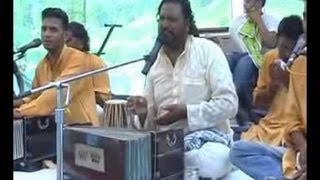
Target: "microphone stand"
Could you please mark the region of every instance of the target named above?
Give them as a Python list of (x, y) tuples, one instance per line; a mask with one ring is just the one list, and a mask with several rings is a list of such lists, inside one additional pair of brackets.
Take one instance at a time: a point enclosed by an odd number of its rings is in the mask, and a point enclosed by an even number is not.
[[(14, 64), (13, 64), (15, 67), (15, 63), (17, 67), (16, 61), (17, 61), (25, 57), (25, 54), (24, 53), (20, 53), (17, 58), (16, 57), (13, 61)], [(21, 88), (18, 80), (17, 79), (17, 83), (20, 91), (20, 87)], [(18, 79), (18, 74), (17, 76), (16, 72), (14, 72), (14, 74)], [(22, 77), (22, 82), (24, 85), (24, 80)], [(18, 96), (14, 96), (14, 99), (18, 98), (16, 97)], [(19, 90), (20, 94), (21, 94), (21, 93)]]
[(105, 46), (111, 35), (111, 34), (113, 31), (115, 27), (120, 27), (121, 29), (122, 25), (114, 24), (106, 24), (103, 26), (107, 27), (111, 27), (110, 28), (100, 48), (97, 53), (94, 54), (98, 56), (99, 56), (105, 53), (102, 52)]
[[(25, 58), (25, 53), (20, 53), (16, 59), (13, 60), (16, 61), (17, 61), (23, 58), (24, 56)], [(15, 51), (14, 53), (16, 54)]]
[(15, 54), (19, 53), (19, 51), (14, 51), (13, 54)]
[[(91, 71), (90, 71), (65, 79), (59, 81), (51, 82), (46, 85), (42, 86), (38, 88), (32, 89), (26, 92), (19, 95), (18, 97), (21, 98), (28, 96), (32, 94), (46, 90), (55, 87), (57, 90), (57, 106), (55, 112), (55, 119), (57, 132), (56, 135), (56, 141), (57, 163), (57, 180), (63, 180), (63, 138), (64, 116), (64, 106), (67, 106), (68, 104), (69, 99), (70, 87), (67, 83), (73, 81), (78, 80), (85, 77), (90, 76), (106, 71), (120, 67), (137, 62), (144, 60), (146, 59), (144, 58), (146, 57), (131, 61), (111, 67), (110, 68), (106, 67)], [(63, 88), (67, 88), (67, 93), (66, 100), (64, 104), (62, 103), (63, 95)]]

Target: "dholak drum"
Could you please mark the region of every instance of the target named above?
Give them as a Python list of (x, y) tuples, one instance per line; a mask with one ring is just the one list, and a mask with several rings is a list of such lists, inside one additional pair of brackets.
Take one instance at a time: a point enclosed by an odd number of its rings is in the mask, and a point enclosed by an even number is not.
[(104, 107), (104, 114), (103, 121), (101, 124), (102, 127), (109, 127), (126, 128), (130, 127), (130, 122), (126, 107), (127, 100), (113, 99), (112, 99), (107, 101), (106, 100)]

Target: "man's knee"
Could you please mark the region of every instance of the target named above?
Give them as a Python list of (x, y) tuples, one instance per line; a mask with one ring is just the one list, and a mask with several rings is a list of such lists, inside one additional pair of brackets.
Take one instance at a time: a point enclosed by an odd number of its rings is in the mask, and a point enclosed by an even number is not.
[[(254, 88), (252, 83), (248, 80), (251, 78), (247, 77), (241, 77), (241, 74), (239, 77), (238, 73), (235, 73), (234, 76), (234, 86), (235, 84), (236, 91), (239, 96), (243, 96), (246, 97), (248, 93), (252, 93), (253, 89)], [(243, 73), (245, 73), (244, 71)]]
[(235, 71), (238, 81), (241, 81), (239, 82), (250, 84), (250, 80), (254, 79), (258, 74), (258, 70), (254, 63), (252, 61), (249, 55), (246, 55), (241, 58), (237, 64), (236, 70)]
[(242, 54), (240, 53), (226, 53), (227, 62), (228, 62), (231, 72), (233, 73), (234, 69), (237, 64), (238, 60), (241, 58)]
[(231, 149), (230, 150), (230, 155), (229, 153), (230, 160), (232, 164), (237, 165), (237, 161), (238, 163), (240, 158), (240, 160), (243, 158), (245, 154), (248, 151), (248, 147), (250, 150), (250, 142), (248, 142), (250, 141), (241, 140), (234, 142), (234, 143)]

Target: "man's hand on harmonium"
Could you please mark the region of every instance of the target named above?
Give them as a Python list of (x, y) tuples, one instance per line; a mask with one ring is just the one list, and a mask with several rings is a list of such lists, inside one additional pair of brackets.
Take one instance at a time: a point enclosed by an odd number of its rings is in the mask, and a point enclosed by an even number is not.
[(154, 119), (155, 123), (159, 125), (168, 125), (173, 123), (179, 120), (187, 118), (187, 108), (185, 104), (172, 104), (164, 106), (161, 108), (169, 112), (161, 116)]
[[(134, 127), (134, 128), (139, 129), (142, 127), (144, 127), (145, 122), (147, 113), (147, 103), (148, 105), (146, 98), (145, 98), (141, 96), (131, 96), (127, 98), (127, 105), (126, 103), (128, 113), (129, 115), (133, 115), (131, 120)], [(136, 114), (137, 116), (140, 124), (139, 128), (135, 125), (136, 121)]]
[(134, 114), (141, 115), (145, 115), (147, 112), (147, 102), (146, 98), (145, 98), (141, 96), (131, 96), (127, 98), (127, 105), (126, 103), (127, 109), (128, 111), (132, 111)]

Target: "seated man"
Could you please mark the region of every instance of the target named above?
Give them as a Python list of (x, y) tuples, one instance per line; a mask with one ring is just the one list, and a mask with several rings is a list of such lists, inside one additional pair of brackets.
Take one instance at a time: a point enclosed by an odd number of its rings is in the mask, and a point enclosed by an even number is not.
[[(64, 41), (68, 23), (68, 17), (65, 12), (58, 8), (47, 8), (42, 11), (42, 20), (41, 35), (43, 46), (49, 53), (41, 60), (36, 69), (35, 76), (33, 81), (32, 88), (36, 88), (47, 84), (50, 82), (63, 79), (88, 71), (86, 64), (87, 59), (85, 54), (72, 48), (67, 47)], [(90, 123), (94, 125), (99, 125), (96, 113), (94, 92), (91, 78), (83, 78), (83, 79), (71, 82), (70, 83), (70, 101), (65, 112), (65, 124), (85, 124)], [(52, 88), (32, 95), (21, 100), (14, 101), (14, 108), (13, 113), (15, 118), (23, 117), (44, 116), (53, 114), (57, 104), (56, 99), (56, 88)]]
[(225, 56), (219, 46), (212, 42), (203, 38), (194, 37), (190, 27), (194, 25), (193, 14), (188, 0), (162, 0), (158, 9), (158, 17), (159, 33), (165, 34), (168, 40), (161, 48), (155, 62), (147, 76), (144, 97), (140, 96), (128, 97), (128, 107), (132, 109), (138, 116), (143, 128), (147, 130), (151, 129), (155, 130), (180, 129), (184, 129), (186, 135), (184, 140), (185, 144), (185, 166), (193, 166), (198, 168), (201, 177), (216, 179), (223, 177), (230, 172), (232, 167), (229, 158), (229, 150), (232, 144), (232, 139), (233, 133), (230, 127), (229, 119), (236, 114), (238, 104), (238, 100), (232, 80), (232, 76)]
[(230, 152), (230, 158), (232, 163), (246, 173), (255, 179), (263, 179), (266, 177), (275, 177), (279, 179), (290, 178), (305, 175), (306, 169), (306, 93), (306, 56), (301, 56), (293, 63), (291, 70), (289, 88), (285, 113), (288, 124), (285, 127), (284, 132), (284, 136), (287, 148), (279, 146), (274, 146), (263, 143), (248, 141), (239, 141), (235, 142)]
[[(87, 55), (86, 60), (87, 58), (87, 63), (90, 70), (94, 70), (102, 68), (106, 66), (102, 59), (95, 55), (88, 52), (90, 49), (90, 40), (87, 32), (83, 25), (77, 22), (70, 22), (68, 26), (66, 42), (67, 46), (74, 48), (83, 52)], [(97, 110), (100, 123), (103, 119), (103, 109), (104, 105), (107, 100), (111, 99), (111, 93), (108, 72), (103, 72), (92, 76), (92, 79), (96, 101), (97, 105), (98, 103)]]
[(229, 65), (233, 75), (233, 79), (239, 99), (239, 107), (236, 119), (239, 126), (247, 127), (253, 119), (251, 116), (252, 102), (252, 95), (254, 87), (255, 87), (258, 75), (258, 71), (261, 66), (263, 60), (262, 56), (267, 50), (276, 47), (276, 32), (279, 22), (277, 19), (263, 12), (262, 10), (267, 0), (244, 0), (244, 8), (245, 14), (235, 19), (230, 29), (231, 36), (235, 41), (238, 47), (242, 50), (240, 54), (232, 55), (228, 56)]
[[(284, 129), (283, 135), (287, 148), (279, 146), (275, 146), (264, 143), (249, 141), (236, 141), (230, 152), (230, 156), (232, 163), (238, 167), (243, 171), (255, 179), (263, 179), (267, 177), (273, 177), (279, 179), (289, 178), (294, 179), (300, 178), (305, 180), (306, 170), (306, 120), (306, 66), (307, 60), (305, 55), (300, 55), (288, 69), (290, 73), (290, 80), (285, 104), (283, 114)], [(303, 24), (305, 25), (306, 19), (304, 18)], [(305, 34), (306, 36), (306, 28), (304, 28)], [(305, 12), (306, 10), (306, 3), (305, 5)], [(281, 68), (277, 69), (280, 71)]]
[(288, 88), (288, 79), (287, 74), (277, 74), (274, 69), (275, 64), (279, 62), (279, 58), (282, 62), (286, 63), (289, 58), (294, 47), (299, 37), (303, 33), (302, 22), (300, 16), (291, 16), (283, 18), (278, 28), (278, 41), (277, 48), (266, 53), (259, 73), (259, 77), (257, 82), (257, 86), (254, 91), (254, 107), (265, 107), (269, 110), (266, 116), (259, 120), (258, 124), (255, 124), (250, 127), (247, 132), (242, 132), (241, 139), (258, 141), (269, 144), (278, 146), (279, 145), (283, 145), (283, 134), (286, 123), (283, 118), (284, 117), (283, 110), (286, 100)]

